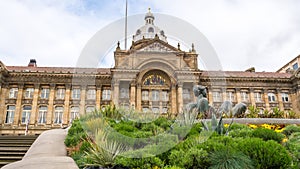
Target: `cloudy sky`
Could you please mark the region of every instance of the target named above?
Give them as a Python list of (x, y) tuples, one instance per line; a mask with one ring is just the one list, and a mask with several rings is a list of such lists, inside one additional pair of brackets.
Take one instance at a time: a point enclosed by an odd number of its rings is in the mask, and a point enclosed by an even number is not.
[[(244, 70), (251, 67), (255, 67), (257, 71), (275, 71), (288, 62), (300, 54), (300, 1), (296, 0), (219, 0), (215, 1), (199, 0), (128, 0), (128, 15), (144, 14), (150, 6), (153, 13), (158, 13), (170, 15), (184, 20), (195, 26), (208, 40), (215, 50), (224, 70)], [(85, 45), (93, 35), (107, 25), (123, 17), (125, 9), (125, 0), (0, 0), (0, 60), (6, 65), (27, 65), (30, 58), (36, 58), (38, 66), (75, 66), (79, 56)], [(111, 67), (113, 63), (106, 64), (105, 67)], [(162, 28), (165, 25), (156, 25)]]

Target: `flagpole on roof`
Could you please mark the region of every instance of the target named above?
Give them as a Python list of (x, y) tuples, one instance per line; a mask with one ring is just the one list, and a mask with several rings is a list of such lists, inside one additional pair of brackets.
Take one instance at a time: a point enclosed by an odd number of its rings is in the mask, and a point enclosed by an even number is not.
[(125, 51), (127, 48), (127, 12), (128, 4), (128, 0), (126, 0), (125, 14)]

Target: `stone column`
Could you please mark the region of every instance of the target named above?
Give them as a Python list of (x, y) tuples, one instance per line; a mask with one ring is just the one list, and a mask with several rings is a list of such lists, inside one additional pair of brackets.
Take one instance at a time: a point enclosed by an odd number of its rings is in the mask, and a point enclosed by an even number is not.
[(222, 99), (223, 103), (225, 101), (227, 101), (227, 95), (226, 97), (227, 92), (226, 94), (226, 88), (222, 88), (221, 92), (222, 90)]
[(136, 100), (135, 97), (136, 99), (136, 88), (134, 84), (131, 84), (130, 87), (130, 108), (135, 108), (135, 104)]
[(176, 99), (177, 101), (176, 92), (176, 84), (172, 84), (171, 91), (171, 113), (173, 114), (177, 114), (178, 113), (177, 110), (177, 104)]
[(100, 110), (101, 106), (100, 103), (101, 105), (102, 90), (101, 92), (102, 85), (97, 85), (96, 90), (96, 109)]
[(64, 105), (63, 120), (63, 124), (68, 124), (69, 120), (69, 113), (70, 105), (71, 89), (71, 84), (66, 84), (65, 98)]
[(266, 109), (269, 110), (270, 108), (270, 106), (268, 98), (268, 89), (264, 89), (263, 93), (263, 97), (265, 104)]
[(281, 89), (278, 88), (276, 91), (277, 91), (277, 95), (278, 103), (279, 107), (277, 107), (281, 110), (284, 110), (284, 107), (281, 95)]
[(207, 98), (208, 97), (209, 104), (212, 105), (213, 105), (213, 93), (212, 88), (208, 88), (208, 92), (207, 90), (208, 94)]
[(7, 95), (7, 91), (10, 89), (8, 89), (8, 85), (6, 85), (0, 84), (0, 92), (1, 90), (0, 95), (1, 98), (0, 103), (0, 124), (4, 124), (5, 122), (6, 115), (6, 111), (4, 110), (6, 110), (5, 101), (7, 97), (8, 93)]
[(55, 86), (57, 85), (53, 84), (50, 84), (50, 91), (49, 95), (48, 108), (46, 118), (46, 124), (48, 125), (52, 124), (52, 121), (54, 117), (53, 116), (54, 108), (55, 92)]
[(136, 101), (136, 107), (138, 111), (141, 111), (141, 93), (142, 95), (141, 90), (141, 84), (137, 84), (137, 88)]
[(113, 104), (116, 106), (118, 106), (119, 96), (119, 81), (115, 80), (113, 84)]
[(39, 95), (39, 91), (40, 83), (39, 85), (38, 83), (34, 85), (34, 91), (32, 104), (32, 108), (30, 118), (30, 124), (35, 124), (37, 123), (38, 113), (37, 115), (38, 111), (38, 103)]
[(236, 102), (239, 103), (242, 101), (240, 88), (236, 88)]
[(12, 122), (16, 125), (17, 125), (21, 123), (22, 107), (22, 100), (23, 96), (24, 84), (22, 83), (18, 85), (18, 92), (17, 96), (16, 105), (15, 113), (14, 122)]
[(82, 85), (84, 86), (81, 86), (80, 99), (80, 103), (79, 114), (80, 116), (85, 114), (85, 108), (86, 94), (86, 90), (87, 86), (86, 85)]
[(177, 94), (178, 111), (179, 113), (183, 111), (183, 98), (182, 94), (183, 90), (183, 84), (182, 83), (178, 83)]
[(254, 89), (252, 88), (249, 89), (249, 94), (250, 98), (249, 99), (251, 100), (249, 100), (252, 106), (256, 106), (256, 101), (254, 95)]

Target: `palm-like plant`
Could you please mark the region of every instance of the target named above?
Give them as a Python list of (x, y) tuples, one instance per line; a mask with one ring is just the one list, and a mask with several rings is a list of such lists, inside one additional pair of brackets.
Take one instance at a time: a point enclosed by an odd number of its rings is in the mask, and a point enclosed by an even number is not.
[(86, 163), (85, 166), (94, 166), (107, 167), (111, 167), (115, 165), (115, 160), (117, 156), (129, 150), (129, 148), (125, 145), (120, 143), (115, 140), (109, 140), (108, 142), (107, 136), (108, 136), (107, 132), (104, 131), (100, 129), (96, 132), (95, 137), (95, 143), (91, 142), (91, 147), (88, 151), (84, 152), (86, 153), (86, 157), (90, 163)]
[(222, 149), (212, 153), (210, 156), (211, 163), (212, 163), (209, 169), (254, 169), (252, 162), (249, 156), (247, 156), (241, 152), (236, 152), (229, 149)]

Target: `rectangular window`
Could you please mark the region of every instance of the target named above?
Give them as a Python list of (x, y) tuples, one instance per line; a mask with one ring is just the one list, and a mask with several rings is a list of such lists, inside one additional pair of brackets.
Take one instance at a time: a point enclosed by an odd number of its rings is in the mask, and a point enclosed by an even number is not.
[(65, 95), (65, 89), (63, 88), (58, 88), (56, 92), (56, 99), (64, 99)]
[(244, 102), (249, 102), (249, 94), (246, 92), (241, 92), (241, 100)]
[(15, 111), (15, 106), (7, 106), (7, 110), (6, 119), (5, 123), (9, 123), (7, 124), (12, 123), (13, 123)]
[(55, 108), (54, 117), (54, 123), (57, 124), (61, 124), (62, 123), (63, 113), (63, 107), (57, 107)]
[(183, 95), (182, 96), (184, 100), (187, 100), (191, 99), (190, 89), (184, 88), (183, 91)]
[(153, 113), (159, 113), (159, 107), (153, 107), (152, 110)]
[(127, 88), (121, 88), (120, 91), (120, 98), (129, 98), (129, 89)]
[(102, 100), (110, 100), (111, 98), (111, 90), (106, 89), (102, 91)]
[(46, 106), (41, 106), (39, 109), (39, 113), (38, 122), (39, 124), (43, 124), (46, 123), (47, 108)]
[(152, 101), (159, 101), (159, 91), (158, 90), (154, 90), (150, 93), (152, 93)]
[(298, 69), (298, 63), (294, 63), (296, 64), (293, 64), (293, 69), (296, 70)]
[(268, 98), (269, 102), (276, 102), (276, 95), (273, 93), (268, 93)]
[(77, 88), (76, 89), (72, 89), (72, 99), (80, 99), (80, 96), (81, 90)]
[(75, 119), (79, 117), (79, 107), (72, 107), (71, 109), (70, 116), (70, 120), (71, 122)]
[(216, 102), (221, 102), (222, 101), (221, 94), (219, 91), (214, 91), (213, 94), (213, 101)]
[(31, 98), (33, 98), (34, 88), (27, 88), (25, 91), (25, 95), (24, 95), (26, 99)]
[(18, 88), (11, 88), (9, 94), (9, 98), (17, 98), (18, 90)]
[(281, 95), (283, 103), (284, 102), (289, 102), (289, 97), (287, 93), (282, 93)]
[(147, 91), (142, 91), (142, 100), (144, 101), (148, 101), (149, 99), (149, 92)]
[(260, 92), (255, 92), (254, 94), (255, 102), (262, 102), (262, 96)]
[(49, 88), (42, 88), (41, 93), (40, 95), (41, 99), (48, 99), (49, 97)]
[(235, 93), (230, 91), (228, 92), (227, 93), (227, 99), (228, 101), (235, 102)]
[(25, 106), (23, 107), (22, 118), (21, 123), (25, 124), (28, 123), (29, 123), (31, 111), (31, 106)]
[(162, 101), (169, 101), (169, 93), (166, 91), (162, 91)]
[(90, 106), (86, 107), (86, 108), (85, 112), (88, 113), (92, 112), (96, 109), (95, 108), (94, 106)]
[(96, 98), (96, 90), (94, 89), (89, 89), (87, 92), (87, 99), (91, 100), (95, 100)]

